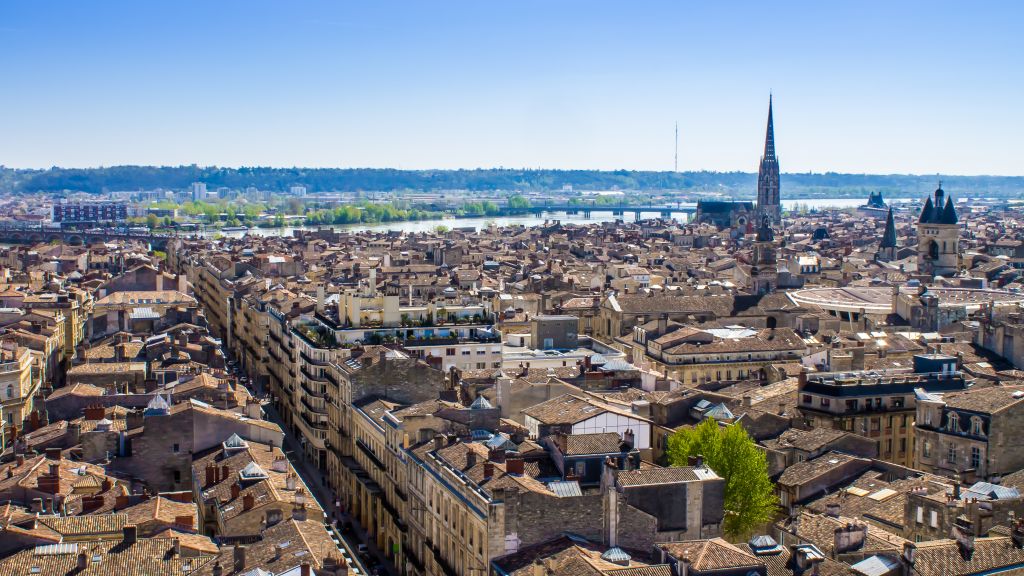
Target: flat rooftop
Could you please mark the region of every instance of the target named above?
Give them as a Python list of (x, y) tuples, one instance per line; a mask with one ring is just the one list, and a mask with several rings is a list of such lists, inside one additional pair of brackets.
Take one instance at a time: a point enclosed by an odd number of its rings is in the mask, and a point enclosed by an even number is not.
[[(798, 290), (788, 293), (791, 300), (798, 304), (814, 304), (826, 310), (849, 312), (863, 312), (869, 314), (889, 314), (895, 312), (895, 302), (892, 287), (848, 287), (846, 288), (814, 288)], [(929, 287), (928, 292), (938, 297), (940, 306), (966, 306), (969, 311), (979, 308), (983, 303), (992, 302), (1001, 304), (1024, 303), (1024, 295), (1003, 290)]]

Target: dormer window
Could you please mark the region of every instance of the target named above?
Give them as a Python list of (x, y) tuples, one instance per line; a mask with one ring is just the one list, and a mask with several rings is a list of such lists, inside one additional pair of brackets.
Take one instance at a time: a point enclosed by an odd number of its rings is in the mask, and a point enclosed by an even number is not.
[(953, 432), (960, 432), (959, 425), (959, 421), (958, 423), (959, 418), (956, 413), (950, 413), (948, 417), (948, 429)]
[(971, 417), (971, 433), (976, 436), (983, 436), (983, 423), (980, 417)]

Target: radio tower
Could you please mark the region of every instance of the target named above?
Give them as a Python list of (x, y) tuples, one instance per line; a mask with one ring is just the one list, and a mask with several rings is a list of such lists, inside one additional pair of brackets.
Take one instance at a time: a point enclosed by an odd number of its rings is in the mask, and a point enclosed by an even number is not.
[(674, 172), (678, 172), (678, 123), (676, 120), (675, 125), (675, 142), (674, 163)]

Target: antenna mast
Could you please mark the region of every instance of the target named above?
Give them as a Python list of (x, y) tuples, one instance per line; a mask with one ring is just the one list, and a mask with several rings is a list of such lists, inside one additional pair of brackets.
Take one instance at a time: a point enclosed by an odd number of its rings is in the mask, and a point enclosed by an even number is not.
[(674, 163), (674, 172), (678, 172), (678, 123), (676, 120), (675, 125), (675, 142)]

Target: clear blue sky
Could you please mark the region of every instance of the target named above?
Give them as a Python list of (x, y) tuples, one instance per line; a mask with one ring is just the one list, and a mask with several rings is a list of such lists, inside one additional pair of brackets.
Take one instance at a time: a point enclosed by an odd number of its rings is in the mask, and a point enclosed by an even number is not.
[(1024, 3), (874, 1), (734, 2), (553, 0), (397, 2), (209, 1), (51, 2), (3, 0), (0, 9), (0, 164), (17, 167), (147, 164), (358, 166), (414, 168), (530, 167), (671, 170), (674, 121), (680, 124), (680, 169), (755, 171), (762, 146), (768, 93), (774, 91), (777, 145), (783, 172), (820, 171), (1024, 175)]

